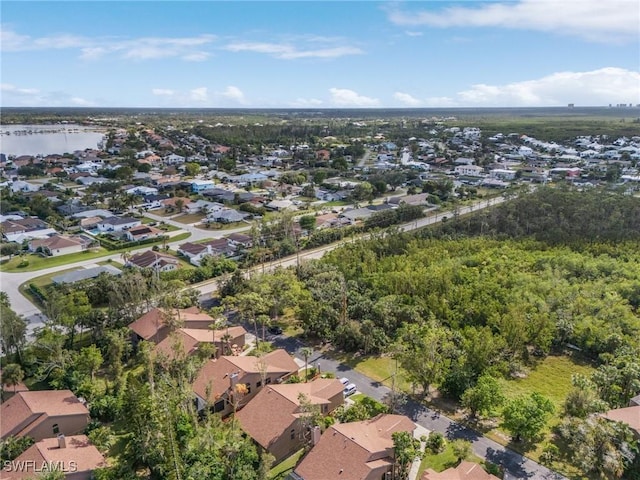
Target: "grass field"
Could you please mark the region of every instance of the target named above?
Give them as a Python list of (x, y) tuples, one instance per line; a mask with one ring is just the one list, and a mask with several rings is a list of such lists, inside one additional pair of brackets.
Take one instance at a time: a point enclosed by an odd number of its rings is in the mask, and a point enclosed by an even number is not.
[[(469, 425), (500, 444), (507, 446), (538, 462), (545, 445), (551, 440), (551, 430), (563, 419), (563, 403), (572, 386), (571, 379), (573, 374), (582, 374), (588, 376), (594, 371), (594, 367), (579, 358), (570, 356), (548, 356), (521, 378), (499, 380), (507, 399), (511, 399), (534, 392), (539, 392), (553, 402), (555, 411), (542, 435), (542, 440), (533, 446), (511, 443), (509, 433), (494, 426), (500, 423), (499, 417), (494, 423), (469, 424), (466, 417), (457, 410), (455, 405), (444, 404), (435, 394), (432, 405), (439, 409), (446, 408), (446, 414), (456, 421)], [(388, 357), (358, 357), (342, 354), (333, 357), (348, 365), (361, 373), (390, 387), (392, 375), (395, 370), (395, 361)], [(411, 385), (399, 367), (396, 388), (411, 394)], [(555, 463), (553, 469), (570, 476), (576, 473), (567, 464)]]
[[(14, 257), (13, 259), (0, 263), (0, 271), (5, 272), (26, 272), (35, 271), (47, 268), (89, 260), (102, 257), (117, 252), (112, 252), (100, 247), (100, 248), (64, 255), (49, 257), (42, 257), (38, 255), (32, 254), (22, 257)], [(18, 266), (24, 258), (29, 262), (28, 266), (19, 268)]]
[[(548, 356), (540, 364), (525, 377), (511, 380), (500, 380), (505, 396), (510, 399), (536, 392), (540, 393), (551, 400), (555, 408), (555, 413), (550, 419), (543, 433), (544, 439), (538, 443), (533, 450), (528, 447), (508, 442), (508, 433), (498, 428), (488, 431), (485, 435), (502, 444), (507, 445), (533, 459), (538, 461), (545, 445), (551, 438), (551, 429), (560, 423), (564, 417), (563, 410), (564, 400), (572, 387), (571, 378), (573, 374), (582, 374), (589, 377), (594, 371), (594, 367), (578, 358), (566, 356)], [(567, 466), (558, 464), (556, 468), (568, 473)]]
[[(351, 355), (339, 354), (332, 354), (333, 357), (345, 364), (365, 375), (389, 387), (392, 387), (393, 376), (396, 371), (396, 363), (391, 357), (356, 357)], [(396, 378), (396, 388), (406, 392), (411, 392), (411, 386), (401, 368), (398, 367)]]

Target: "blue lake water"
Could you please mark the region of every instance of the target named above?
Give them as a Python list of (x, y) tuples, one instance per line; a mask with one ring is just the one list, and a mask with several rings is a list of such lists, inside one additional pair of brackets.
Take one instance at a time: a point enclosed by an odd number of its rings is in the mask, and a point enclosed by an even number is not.
[(98, 143), (102, 141), (104, 133), (93, 128), (70, 124), (58, 125), (0, 125), (0, 152), (8, 156), (62, 154), (89, 148), (98, 148)]

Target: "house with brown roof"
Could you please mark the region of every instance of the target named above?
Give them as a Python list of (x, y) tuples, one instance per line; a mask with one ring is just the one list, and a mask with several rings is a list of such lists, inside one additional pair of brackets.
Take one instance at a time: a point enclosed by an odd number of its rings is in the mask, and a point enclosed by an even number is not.
[(54, 437), (59, 434), (72, 435), (80, 433), (85, 429), (89, 421), (89, 411), (70, 390), (46, 390), (44, 391), (28, 391), (18, 392), (8, 400), (0, 405), (0, 440), (11, 436), (19, 437), (28, 436), (37, 441), (45, 438)]
[(128, 325), (134, 335), (134, 343), (140, 340), (146, 340), (158, 343), (165, 339), (169, 334), (171, 329), (168, 324), (173, 323), (179, 325), (179, 328), (188, 328), (208, 330), (210, 325), (216, 321), (209, 315), (201, 312), (198, 307), (190, 307), (186, 309), (175, 309), (171, 310), (154, 307), (142, 316)]
[(640, 438), (640, 406), (636, 405), (632, 405), (632, 406), (610, 410), (602, 415), (605, 418), (611, 421), (624, 423), (630, 427), (638, 438)]
[(152, 226), (146, 225), (140, 225), (129, 229), (126, 231), (125, 236), (129, 241), (137, 241), (151, 239), (155, 238), (159, 238), (165, 233), (161, 230)]
[(438, 473), (431, 469), (427, 469), (422, 475), (421, 480), (499, 480), (497, 477), (485, 471), (480, 464), (467, 461), (462, 461), (458, 466), (450, 468)]
[(30, 252), (37, 252), (41, 251), (48, 255), (49, 253), (54, 256), (76, 253), (86, 250), (90, 243), (87, 239), (79, 236), (70, 237), (70, 236), (56, 234), (43, 239), (37, 239), (31, 240), (28, 244)]
[(63, 472), (65, 480), (91, 480), (93, 470), (107, 466), (104, 457), (85, 435), (66, 436), (60, 435), (59, 437), (43, 439), (37, 442), (26, 450), (11, 462), (5, 462), (0, 477), (9, 480), (17, 480), (37, 478), (42, 473), (55, 468)]
[(390, 414), (381, 414), (373, 418), (365, 421), (335, 424), (328, 428), (322, 435), (319, 441), (304, 458), (294, 471), (291, 477), (297, 480), (377, 480), (383, 479), (386, 473), (391, 471), (394, 464), (394, 455), (392, 433), (403, 431), (413, 433), (416, 427), (412, 421), (405, 416)]
[[(193, 384), (193, 390), (197, 398), (198, 411), (210, 405), (214, 411), (224, 416), (245, 405), (266, 385), (281, 383), (298, 372), (299, 368), (291, 356), (284, 349), (277, 349), (261, 357), (249, 356), (222, 356), (217, 359), (208, 361), (202, 368)], [(237, 395), (237, 384), (242, 384), (246, 389), (246, 394)]]
[(21, 242), (25, 239), (46, 238), (48, 235), (57, 233), (54, 229), (50, 228), (48, 224), (35, 217), (28, 217), (26, 218), (15, 219), (3, 221), (0, 225), (0, 232), (5, 239), (10, 242), (14, 241)]
[(148, 250), (148, 251), (132, 255), (126, 262), (126, 266), (137, 268), (150, 268), (157, 272), (162, 272), (176, 270), (179, 266), (179, 261), (173, 256), (159, 252), (156, 252), (152, 250)]
[(170, 334), (156, 345), (154, 352), (159, 356), (169, 359), (174, 359), (178, 353), (184, 354), (188, 356), (196, 354), (201, 344), (213, 344), (215, 348), (214, 358), (218, 358), (223, 355), (238, 355), (244, 351), (246, 330), (241, 326), (231, 326), (227, 328), (212, 330), (185, 328), (181, 328)]
[(305, 399), (313, 405), (319, 406), (322, 414), (327, 415), (343, 404), (344, 400), (343, 390), (345, 386), (337, 379), (317, 379), (311, 382), (304, 383), (269, 385), (264, 388), (241, 410), (235, 414), (242, 428), (260, 447), (274, 455), (276, 464), (312, 441), (313, 432), (304, 421), (305, 413), (301, 406), (301, 400)]

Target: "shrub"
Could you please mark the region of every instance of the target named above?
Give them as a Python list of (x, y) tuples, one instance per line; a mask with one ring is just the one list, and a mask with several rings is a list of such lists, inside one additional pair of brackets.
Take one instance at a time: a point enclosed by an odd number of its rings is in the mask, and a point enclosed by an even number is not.
[(119, 398), (111, 395), (106, 395), (97, 399), (91, 403), (89, 408), (91, 416), (105, 422), (114, 421), (121, 407), (121, 403)]
[(434, 431), (430, 433), (428, 439), (426, 443), (426, 448), (428, 448), (432, 453), (436, 454), (440, 453), (444, 450), (446, 445), (446, 441), (442, 433)]

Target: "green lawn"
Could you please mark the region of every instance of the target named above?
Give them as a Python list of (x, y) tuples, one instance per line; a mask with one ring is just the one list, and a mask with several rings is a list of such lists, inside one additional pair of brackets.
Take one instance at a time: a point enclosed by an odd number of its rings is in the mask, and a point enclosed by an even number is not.
[(294, 469), (304, 453), (304, 449), (301, 449), (271, 469), (269, 473), (268, 478), (272, 480), (279, 480), (283, 479)]
[[(523, 378), (511, 379), (499, 379), (505, 396), (510, 399), (536, 391), (549, 398), (555, 406), (555, 414), (549, 421), (544, 431), (542, 440), (532, 447), (510, 443), (509, 433), (497, 428), (493, 428), (483, 425), (479, 426), (469, 425), (473, 428), (480, 428), (484, 435), (503, 445), (508, 446), (534, 460), (538, 461), (545, 446), (551, 439), (551, 429), (563, 419), (563, 404), (567, 394), (571, 389), (571, 377), (575, 372), (589, 376), (595, 370), (593, 366), (576, 357), (568, 356), (549, 356), (544, 359)], [(352, 355), (334, 354), (335, 358), (348, 365), (361, 373), (390, 387), (392, 374), (395, 370), (395, 361), (388, 357), (356, 357)], [(463, 415), (454, 413), (456, 410), (455, 405), (441, 405), (436, 395), (434, 401), (439, 409), (451, 410), (447, 415), (462, 423), (467, 423), (467, 418)], [(396, 387), (406, 393), (411, 393), (411, 386), (399, 368)], [(558, 463), (553, 465), (554, 469), (568, 475), (576, 473), (568, 465)]]
[[(74, 263), (95, 258), (99, 258), (116, 252), (111, 252), (101, 247), (100, 248), (64, 255), (49, 257), (43, 257), (33, 254), (26, 255), (25, 257), (15, 257), (13, 259), (0, 263), (0, 271), (5, 272), (29, 272), (62, 265)], [(18, 266), (23, 258), (29, 261), (28, 266), (20, 268)]]
[[(22, 257), (15, 257), (10, 260), (6, 260), (0, 263), (0, 272), (6, 272), (10, 273), (19, 272), (30, 272), (63, 265), (71, 264), (91, 259), (104, 257), (109, 255), (122, 253), (123, 252), (146, 247), (150, 248), (154, 245), (161, 244), (161, 239), (159, 241), (140, 246), (128, 247), (116, 250), (109, 251), (102, 247), (72, 254), (49, 257), (42, 257), (38, 255), (32, 254)], [(169, 239), (172, 242), (183, 240), (189, 237), (192, 233), (186, 232)], [(29, 262), (28, 266), (19, 268), (18, 266), (24, 257)]]
[[(441, 472), (449, 468), (457, 466), (458, 462), (450, 443), (447, 443), (444, 451), (439, 454), (430, 454), (428, 450), (426, 455), (422, 459), (417, 478), (420, 478), (422, 474), (426, 469), (430, 468), (437, 472)], [(473, 454), (466, 460), (481, 464), (483, 463), (481, 458)]]
[(173, 225), (171, 225), (167, 223), (163, 223), (162, 221), (158, 221), (148, 217), (143, 217), (141, 220), (142, 224), (147, 225), (147, 224), (156, 223), (155, 227), (164, 231), (175, 231), (179, 230), (179, 228)]
[[(525, 377), (511, 380), (500, 379), (506, 399), (512, 399), (522, 395), (527, 395), (533, 392), (539, 392), (553, 402), (555, 409), (555, 413), (550, 419), (543, 433), (544, 439), (531, 448), (508, 442), (509, 438), (508, 433), (498, 428), (489, 431), (485, 435), (503, 445), (507, 445), (533, 459), (538, 461), (546, 443), (551, 440), (552, 428), (560, 423), (564, 417), (563, 410), (564, 400), (572, 387), (571, 378), (573, 374), (582, 374), (589, 377), (594, 371), (594, 367), (578, 358), (567, 356), (548, 356), (540, 364)], [(566, 474), (570, 472), (565, 465), (555, 465), (555, 468)]]
[(186, 224), (190, 224), (200, 222), (204, 217), (205, 219), (205, 215), (198, 213), (194, 213), (196, 214), (184, 214), (174, 218), (172, 220), (176, 222)]
[(571, 388), (571, 375), (576, 374), (591, 375), (595, 370), (593, 366), (567, 356), (548, 356), (525, 377), (511, 380), (500, 380), (504, 392), (507, 398), (513, 398), (536, 391), (549, 398), (556, 408), (556, 417), (561, 416), (561, 412), (564, 401)]
[[(356, 357), (352, 355), (340, 354), (332, 355), (338, 360), (346, 364), (357, 371), (391, 388), (393, 375), (396, 371), (396, 363), (391, 357)], [(406, 378), (401, 368), (398, 366), (395, 387), (408, 393), (412, 391), (410, 383)]]

